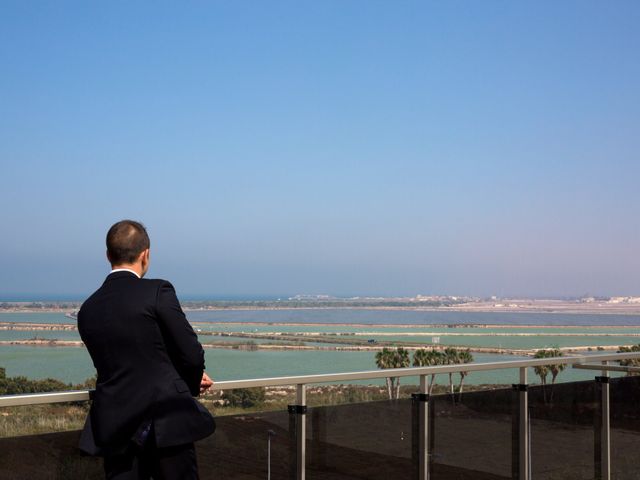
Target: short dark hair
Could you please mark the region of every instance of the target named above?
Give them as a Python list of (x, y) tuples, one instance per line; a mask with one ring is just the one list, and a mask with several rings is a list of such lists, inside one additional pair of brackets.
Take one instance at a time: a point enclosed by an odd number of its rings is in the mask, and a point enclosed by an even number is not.
[(106, 238), (107, 254), (112, 265), (127, 264), (134, 263), (140, 254), (146, 249), (150, 248), (150, 240), (145, 227), (142, 223), (131, 220), (123, 220), (114, 224), (109, 230)]

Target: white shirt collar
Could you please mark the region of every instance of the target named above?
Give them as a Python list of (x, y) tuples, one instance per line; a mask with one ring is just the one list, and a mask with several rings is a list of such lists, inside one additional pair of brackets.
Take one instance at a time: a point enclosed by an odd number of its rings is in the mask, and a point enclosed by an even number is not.
[(136, 272), (130, 269), (122, 268), (117, 268), (119, 269), (115, 269), (111, 270), (110, 274), (123, 271), (129, 272), (134, 274), (135, 275), (139, 278), (141, 278), (139, 274)]

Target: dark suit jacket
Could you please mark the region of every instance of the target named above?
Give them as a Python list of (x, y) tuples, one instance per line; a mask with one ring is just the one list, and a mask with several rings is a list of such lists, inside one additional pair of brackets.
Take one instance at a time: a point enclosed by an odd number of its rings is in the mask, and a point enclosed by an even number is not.
[(157, 447), (163, 447), (189, 443), (211, 435), (215, 429), (214, 417), (192, 397), (199, 395), (200, 382), (204, 368), (204, 351), (180, 306), (173, 287), (168, 281), (140, 279), (131, 272), (122, 271), (110, 274), (100, 288), (84, 302), (78, 314), (78, 327), (80, 335), (90, 354), (97, 372), (97, 383), (90, 412), (81, 437), (80, 448), (89, 454), (108, 455), (123, 452), (140, 429), (151, 421)]

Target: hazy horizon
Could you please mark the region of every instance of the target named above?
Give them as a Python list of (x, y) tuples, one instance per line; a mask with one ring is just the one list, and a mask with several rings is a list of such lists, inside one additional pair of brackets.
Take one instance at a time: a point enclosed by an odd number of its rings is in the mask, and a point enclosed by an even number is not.
[[(178, 291), (178, 296), (182, 302), (212, 302), (271, 301), (287, 301), (300, 295), (313, 297), (328, 295), (330, 299), (343, 300), (360, 298), (365, 299), (383, 298), (387, 299), (398, 298), (414, 298), (419, 295), (428, 296), (454, 297), (463, 298), (478, 298), (482, 300), (489, 300), (494, 297), (500, 299), (553, 300), (572, 300), (589, 297), (600, 298), (615, 297), (619, 295), (600, 295), (587, 293), (574, 296), (529, 296), (525, 295), (485, 296), (466, 295), (450, 293), (427, 294), (429, 293), (387, 295), (383, 294), (350, 294), (336, 295), (324, 293), (311, 293), (299, 292), (295, 294), (268, 295), (258, 294), (182, 294)], [(83, 302), (92, 292), (85, 293), (65, 294), (19, 294), (0, 296), (0, 303), (50, 302), (54, 303), (73, 302)]]
[(354, 1), (163, 4), (148, 2), (105, 4), (9, 1), (0, 3), (0, 93), (4, 112), (0, 119), (0, 298), (21, 295), (86, 295), (100, 286), (108, 270), (103, 239), (110, 224), (127, 217), (145, 222), (152, 240), (151, 276), (170, 279), (181, 296), (279, 295), (283, 292), (352, 295), (442, 295), (546, 297), (640, 295), (640, 61), (640, 2), (597, 2), (358, 2)]

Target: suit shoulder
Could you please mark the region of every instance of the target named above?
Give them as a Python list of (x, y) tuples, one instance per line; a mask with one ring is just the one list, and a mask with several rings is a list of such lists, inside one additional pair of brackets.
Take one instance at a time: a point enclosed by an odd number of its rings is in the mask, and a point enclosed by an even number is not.
[(148, 289), (155, 292), (156, 297), (156, 301), (161, 294), (165, 294), (171, 292), (175, 293), (175, 289), (172, 284), (168, 281), (163, 279), (142, 279), (144, 283)]
[(153, 287), (157, 288), (164, 287), (168, 287), (173, 288), (173, 286), (169, 281), (162, 279), (144, 279), (143, 277), (142, 281)]
[(84, 311), (91, 307), (98, 295), (99, 295), (100, 289), (99, 289), (94, 292), (87, 298), (84, 300), (80, 307), (78, 311), (78, 315), (79, 315)]

